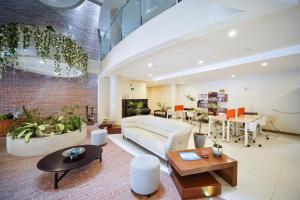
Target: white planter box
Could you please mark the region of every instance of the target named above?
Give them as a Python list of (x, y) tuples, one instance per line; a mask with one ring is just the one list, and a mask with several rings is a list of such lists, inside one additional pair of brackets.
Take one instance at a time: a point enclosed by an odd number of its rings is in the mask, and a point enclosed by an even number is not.
[(72, 146), (82, 144), (85, 140), (87, 136), (87, 128), (85, 125), (80, 132), (79, 130), (76, 131), (50, 137), (31, 138), (29, 142), (30, 143), (26, 143), (25, 144), (24, 139), (15, 139), (13, 140), (11, 136), (7, 136), (6, 139), (6, 148), (8, 153), (17, 156), (21, 156), (25, 157), (32, 156), (45, 155), (58, 150), (61, 149)]

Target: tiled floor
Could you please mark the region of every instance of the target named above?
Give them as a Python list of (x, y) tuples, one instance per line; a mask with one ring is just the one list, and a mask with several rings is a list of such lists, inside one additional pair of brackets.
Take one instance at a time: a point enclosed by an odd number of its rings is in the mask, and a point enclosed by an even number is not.
[[(229, 185), (221, 179), (217, 177), (217, 178), (222, 184), (222, 193), (221, 197), (227, 200), (300, 200), (300, 194), (300, 137), (280, 134), (275, 134), (269, 133), (270, 137), (270, 140), (266, 140), (264, 136), (259, 135), (256, 144), (250, 143), (251, 147), (247, 148), (243, 147), (242, 142), (238, 143), (230, 142), (231, 143), (220, 142), (223, 146), (225, 153), (238, 161), (238, 186), (234, 188)], [(134, 155), (143, 152), (137, 145), (126, 140), (122, 142), (121, 136), (111, 135), (112, 141), (116, 143), (125, 150)], [(206, 146), (212, 146), (212, 139), (206, 139)], [(189, 149), (194, 147), (192, 136), (189, 143)], [(162, 161), (161, 169), (165, 172), (166, 168)], [(203, 131), (207, 130), (207, 128), (204, 124)], [(257, 145), (262, 143), (262, 148)]]

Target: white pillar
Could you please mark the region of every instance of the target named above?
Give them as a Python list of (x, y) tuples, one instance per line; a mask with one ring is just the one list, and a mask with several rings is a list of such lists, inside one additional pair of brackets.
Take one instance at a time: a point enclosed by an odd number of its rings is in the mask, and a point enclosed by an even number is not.
[(106, 77), (103, 77), (99, 75), (98, 78), (98, 115), (97, 113), (98, 119), (98, 124), (101, 124), (103, 118), (109, 118), (109, 104), (110, 92), (109, 83), (110, 79)]
[(114, 124), (120, 125), (121, 123), (122, 110), (121, 107), (121, 83), (120, 76), (115, 75), (110, 77), (110, 98), (109, 115), (109, 119), (113, 121), (113, 125)]
[(171, 89), (171, 109), (174, 109), (174, 106), (178, 104), (178, 88), (177, 84), (172, 84), (170, 85)]

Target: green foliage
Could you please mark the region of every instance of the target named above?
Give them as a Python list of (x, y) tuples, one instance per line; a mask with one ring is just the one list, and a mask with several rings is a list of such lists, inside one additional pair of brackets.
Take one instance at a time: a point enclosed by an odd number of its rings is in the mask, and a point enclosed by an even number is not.
[(28, 110), (23, 106), (23, 114), (19, 117), (14, 125), (10, 130), (10, 134), (14, 140), (15, 138), (20, 139), (24, 139), (25, 142), (28, 143), (32, 137), (46, 137), (55, 135), (62, 134), (72, 131), (81, 130), (84, 122), (81, 118), (77, 113), (79, 106), (77, 105), (72, 105), (68, 106), (64, 106), (62, 109), (62, 115), (59, 116), (55, 115), (51, 115), (46, 117), (42, 117), (38, 109)]
[(10, 113), (6, 114), (0, 115), (0, 120), (4, 120), (13, 119), (14, 116)]
[(186, 98), (192, 102), (196, 101), (195, 100), (195, 98), (189, 94), (184, 96), (186, 97)]
[(165, 112), (169, 109), (170, 109), (172, 108), (164, 103), (158, 102), (156, 104), (158, 107), (160, 111)]
[(137, 102), (136, 105), (137, 110), (138, 109), (142, 109), (144, 106), (143, 102)]
[[(23, 42), (22, 48), (25, 49), (29, 47), (31, 41), (33, 41), (36, 49), (37, 55), (43, 59), (49, 58), (50, 59), (54, 59), (55, 63), (55, 72), (59, 74), (61, 70), (60, 63), (64, 61), (68, 64), (68, 72), (74, 72), (76, 69), (82, 71), (84, 75), (87, 75), (87, 62), (88, 58), (82, 47), (69, 38), (61, 34), (56, 32), (51, 26), (46, 26), (46, 28), (41, 28), (33, 25), (19, 24), (15, 23), (11, 23), (0, 26), (0, 76), (6, 71), (6, 66), (13, 67), (18, 66), (17, 57), (17, 53), (16, 51), (19, 45), (20, 38)], [(54, 52), (50, 52), (50, 48), (53, 48)]]

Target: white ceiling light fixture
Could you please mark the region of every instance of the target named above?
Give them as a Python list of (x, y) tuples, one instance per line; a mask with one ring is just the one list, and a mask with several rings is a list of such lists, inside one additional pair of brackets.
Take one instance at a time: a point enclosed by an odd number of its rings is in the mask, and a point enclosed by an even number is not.
[(152, 63), (148, 63), (148, 67), (151, 68), (152, 67)]
[(182, 81), (181, 80), (180, 84), (184, 84), (186, 82)]
[(231, 77), (234, 78), (237, 76), (234, 74), (232, 74)]
[(199, 64), (203, 64), (205, 62), (203, 60), (199, 60), (198, 63)]
[(149, 77), (152, 77), (152, 74), (148, 74)]
[(266, 62), (264, 62), (260, 65), (263, 66), (267, 66), (269, 64)]
[(231, 38), (235, 37), (237, 35), (237, 31), (236, 30), (232, 30), (228, 32), (228, 36)]

